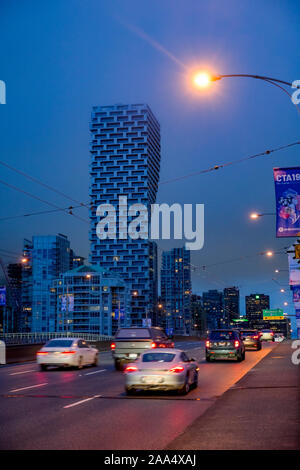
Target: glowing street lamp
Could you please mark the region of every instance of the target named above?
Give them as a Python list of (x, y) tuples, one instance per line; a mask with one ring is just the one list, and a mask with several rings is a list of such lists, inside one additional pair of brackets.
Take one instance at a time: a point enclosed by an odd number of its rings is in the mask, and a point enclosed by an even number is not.
[(249, 219), (256, 220), (261, 217), (271, 215), (277, 215), (274, 213), (260, 213), (254, 212), (249, 215)]
[(283, 293), (285, 292), (285, 289), (281, 288), (283, 289), (280, 289), (280, 292)]
[(22, 264), (26, 264), (28, 261), (28, 259), (24, 257), (21, 259)]
[(193, 80), (194, 83), (197, 88), (204, 88), (208, 87), (213, 80), (212, 81), (212, 76), (207, 72), (203, 71), (199, 71), (194, 75)]
[(266, 256), (268, 257), (272, 257), (274, 254), (274, 252), (269, 250), (269, 251), (266, 252)]

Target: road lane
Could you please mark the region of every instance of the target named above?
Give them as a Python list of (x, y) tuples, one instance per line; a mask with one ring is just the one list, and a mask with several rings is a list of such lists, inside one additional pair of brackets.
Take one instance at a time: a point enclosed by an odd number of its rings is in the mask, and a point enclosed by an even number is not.
[[(161, 449), (177, 436), (212, 404), (223, 393), (261, 360), (276, 345), (272, 344), (265, 344), (261, 352), (247, 352), (245, 361), (238, 363), (207, 363), (203, 360), (204, 354), (203, 344), (193, 343), (188, 349), (190, 356), (200, 359), (199, 386), (185, 397), (179, 397), (174, 394), (156, 393), (145, 394), (135, 397), (125, 397), (122, 373), (115, 371), (110, 353), (101, 353), (99, 368), (67, 371), (53, 369), (46, 372), (37, 372), (12, 376), (6, 373), (4, 377), (5, 368), (0, 369), (1, 394), (0, 401), (0, 423), (5, 423), (5, 433), (1, 433), (0, 449), (47, 449)], [(42, 382), (41, 378), (49, 383), (36, 393), (28, 391), (13, 394), (18, 398), (8, 398), (11, 381), (19, 387), (34, 385)], [(70, 406), (77, 402), (82, 402), (75, 406)], [(96, 373), (88, 375), (91, 371)]]

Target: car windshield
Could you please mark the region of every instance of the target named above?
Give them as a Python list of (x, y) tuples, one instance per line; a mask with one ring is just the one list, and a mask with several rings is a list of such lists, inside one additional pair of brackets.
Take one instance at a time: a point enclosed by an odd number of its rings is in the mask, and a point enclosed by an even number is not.
[(210, 339), (213, 340), (221, 341), (224, 340), (231, 340), (235, 339), (235, 333), (232, 331), (212, 331), (209, 336)]
[(146, 328), (125, 328), (119, 330), (116, 335), (116, 339), (124, 338), (125, 339), (138, 338), (142, 339), (146, 338), (150, 338), (150, 334), (148, 329)]
[(175, 358), (175, 354), (169, 353), (147, 353), (142, 356), (142, 362), (173, 362), (171, 361)]
[(55, 347), (60, 348), (71, 347), (73, 343), (73, 340), (51, 340), (47, 343), (46, 343), (45, 347)]
[(242, 332), (242, 336), (252, 336), (258, 333), (255, 331), (242, 331), (241, 334)]

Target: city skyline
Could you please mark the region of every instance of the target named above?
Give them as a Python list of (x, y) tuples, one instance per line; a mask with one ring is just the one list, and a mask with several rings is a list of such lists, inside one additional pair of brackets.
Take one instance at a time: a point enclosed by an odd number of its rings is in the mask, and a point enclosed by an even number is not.
[[(277, 55), (270, 58), (266, 51), (270, 40), (265, 34), (266, 25), (257, 27), (257, 33), (253, 40), (248, 25), (255, 13), (248, 6), (239, 7), (224, 25), (228, 42), (224, 46), (221, 36), (214, 35), (208, 24), (202, 24), (201, 33), (190, 15), (182, 22), (182, 15), (168, 9), (168, 2), (160, 8), (161, 24), (155, 27), (146, 18), (156, 14), (143, 5), (130, 15), (119, 1), (115, 6), (103, 6), (91, 1), (91, 10), (80, 16), (81, 22), (68, 11), (70, 18), (63, 43), (60, 28), (65, 5), (52, 7), (54, 16), (48, 14), (47, 6), (40, 8), (40, 25), (47, 24), (47, 36), (30, 17), (30, 12), (20, 7), (15, 17), (13, 6), (6, 5), (6, 15), (14, 17), (18, 31), (10, 40), (11, 50), (19, 46), (21, 34), (26, 32), (26, 39), (21, 46), (23, 54), (36, 76), (36, 82), (32, 82), (32, 73), (26, 72), (19, 83), (15, 60), (8, 49), (4, 51), (3, 62), (7, 87), (7, 104), (0, 107), (0, 121), (3, 132), (1, 154), (4, 161), (55, 187), (78, 201), (88, 203), (88, 120), (91, 106), (121, 102), (125, 103), (148, 102), (162, 124), (162, 152), (161, 173), (157, 201), (171, 203), (180, 197), (182, 203), (204, 203), (206, 208), (205, 225), (205, 244), (203, 250), (192, 254), (192, 263), (200, 268), (192, 273), (195, 292), (238, 285), (242, 296), (261, 290), (270, 294), (272, 305), (281, 307), (283, 297), (273, 280), (275, 268), (287, 269), (286, 255), (277, 255), (268, 260), (254, 254), (267, 249), (277, 250), (288, 243), (275, 239), (275, 218), (266, 217), (253, 224), (247, 217), (251, 211), (272, 211), (275, 202), (271, 168), (278, 166), (296, 166), (298, 152), (290, 150), (275, 154), (269, 159), (260, 159), (210, 174), (166, 184), (161, 183), (185, 174), (286, 143), (296, 140), (298, 116), (295, 108), (286, 96), (264, 84), (251, 81), (220, 83), (217, 89), (203, 95), (190, 91), (185, 72), (171, 59), (123, 24), (134, 25), (161, 44), (189, 68), (204, 64), (218, 71), (267, 72), (281, 78), (297, 79), (297, 69), (293, 60), (292, 46), (297, 38), (296, 22), (291, 19), (289, 10), (280, 4), (273, 9), (273, 17), (287, 34), (279, 40), (272, 36), (272, 47), (276, 47)], [(89, 253), (88, 224), (71, 216), (57, 213), (2, 221), (1, 246), (11, 251), (21, 250), (22, 238), (30, 238), (33, 233), (44, 235), (51, 233), (55, 223), (55, 233), (62, 232), (72, 239), (75, 250), (87, 258)], [(1, 185), (0, 195), (6, 202), (1, 209), (1, 217), (46, 210), (48, 206)], [(4, 181), (36, 195), (40, 190), (39, 186), (2, 167)], [(195, 16), (202, 13), (220, 24), (226, 9), (216, 9), (211, 5), (193, 6)], [(61, 207), (77, 204), (44, 189), (40, 197)], [(41, 58), (32, 46), (37, 32), (50, 60), (40, 68)], [(109, 54), (96, 48), (95, 36), (100, 43), (108, 38), (114, 42)], [(85, 55), (86, 47), (97, 52), (106, 71), (103, 75), (100, 66), (92, 59), (93, 54)], [(158, 251), (171, 249), (183, 243), (160, 241)], [(87, 220), (87, 209), (74, 209), (75, 214)], [(275, 277), (281, 285), (287, 284), (287, 275), (282, 273)], [(244, 261), (223, 263), (246, 255), (255, 255)], [(1, 33), (4, 42), (10, 32), (3, 23)], [(256, 6), (262, 15), (268, 10), (262, 2)], [(186, 37), (182, 45), (178, 39), (177, 28)], [(16, 128), (19, 139), (13, 142), (11, 130)], [(103, 27), (90, 21), (92, 12)], [(15, 112), (22, 107), (20, 119), (16, 122)], [(55, 42), (49, 40), (48, 32), (55, 32)], [(64, 62), (77, 73), (70, 76)], [(79, 4), (75, 2), (74, 11), (83, 13)], [(123, 57), (125, 48), (135, 54)], [(291, 305), (291, 298), (288, 288), (285, 297)], [(265, 48), (257, 48), (263, 36)], [(12, 262), (17, 258), (5, 256), (5, 260)], [(141, 59), (145, 53), (148, 59), (146, 65)], [(125, 21), (116, 20), (116, 11)], [(81, 63), (93, 74), (85, 73)], [(167, 33), (163, 28), (167, 21), (169, 26)], [(120, 67), (122, 71), (122, 81), (118, 79)], [(234, 139), (226, 137), (234, 131)], [(286, 311), (294, 313), (289, 304)], [(253, 104), (253, 94), (258, 98)], [(184, 13), (188, 6), (181, 6)], [(28, 145), (34, 138), (34, 145)]]

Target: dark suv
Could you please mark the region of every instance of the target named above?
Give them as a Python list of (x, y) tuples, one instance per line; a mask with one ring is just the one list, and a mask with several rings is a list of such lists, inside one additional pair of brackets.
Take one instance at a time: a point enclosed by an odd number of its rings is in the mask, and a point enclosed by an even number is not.
[(174, 343), (164, 332), (161, 328), (157, 327), (142, 328), (136, 327), (132, 327), (128, 328), (122, 328), (117, 331), (114, 341), (111, 344), (111, 348), (116, 370), (122, 369), (124, 364), (128, 362), (132, 362), (139, 357), (140, 354), (149, 350), (157, 348), (174, 348)]
[(262, 346), (262, 345), (259, 332), (256, 330), (241, 330), (241, 334), (246, 350), (253, 349), (257, 350), (257, 351), (261, 350)]
[(206, 342), (206, 361), (209, 362), (212, 360), (223, 359), (234, 359), (239, 362), (245, 359), (245, 347), (241, 336), (239, 331), (235, 330), (216, 329), (209, 332)]

